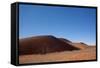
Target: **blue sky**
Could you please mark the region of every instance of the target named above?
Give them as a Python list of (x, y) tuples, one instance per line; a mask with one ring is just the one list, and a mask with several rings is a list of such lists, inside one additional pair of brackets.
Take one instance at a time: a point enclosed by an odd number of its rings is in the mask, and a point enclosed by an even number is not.
[(20, 11), (19, 9), (19, 37), (22, 38), (34, 36), (43, 35), (52, 35), (56, 37), (62, 37), (70, 40), (76, 42), (81, 41), (79, 42), (84, 42), (88, 44), (95, 44), (96, 40), (95, 42), (96, 34), (96, 9), (92, 8), (83, 8), (67, 7), (56, 7), (48, 6), (26, 5), (22, 4), (22, 6), (20, 3), (19, 7)]

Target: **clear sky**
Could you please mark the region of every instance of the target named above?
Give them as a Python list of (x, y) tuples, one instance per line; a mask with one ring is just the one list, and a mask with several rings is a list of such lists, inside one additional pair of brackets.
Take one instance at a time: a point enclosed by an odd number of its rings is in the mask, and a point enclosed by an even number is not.
[(43, 35), (52, 35), (56, 37), (62, 37), (70, 40), (76, 42), (80, 41), (81, 42), (85, 42), (87, 44), (95, 44), (96, 40), (95, 37), (96, 39), (96, 9), (92, 8), (83, 8), (67, 7), (56, 7), (48, 6), (26, 5), (22, 4), (22, 6), (20, 3), (19, 10), (19, 37), (22, 38), (34, 36)]

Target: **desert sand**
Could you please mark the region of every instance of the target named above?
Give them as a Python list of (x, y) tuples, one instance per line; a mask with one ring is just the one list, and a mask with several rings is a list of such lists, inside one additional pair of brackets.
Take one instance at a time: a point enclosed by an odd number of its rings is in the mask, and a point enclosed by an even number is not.
[[(53, 37), (51, 38), (49, 35), (49, 40), (47, 38), (48, 38), (46, 35), (46, 39), (43, 37), (42, 38), (42, 42), (45, 42), (43, 41), (44, 39), (49, 41), (48, 43), (50, 42), (50, 43), (54, 44), (54, 45), (50, 47), (51, 46), (49, 46), (51, 50), (50, 52), (48, 47), (46, 47), (47, 44), (48, 46), (47, 42), (45, 46), (41, 43), (42, 46), (39, 47), (38, 45), (39, 51), (38, 50), (34, 52), (33, 53), (34, 49), (32, 51), (28, 49), (29, 50), (27, 50), (27, 46), (27, 45), (26, 46), (26, 47), (23, 46), (28, 43), (23, 44), (22, 46), (21, 44), (21, 49), (23, 49), (23, 50), (19, 52), (21, 52), (19, 56), (19, 64), (35, 63), (37, 63), (50, 62), (54, 62), (69, 61), (73, 61), (88, 60), (96, 60), (96, 46), (90, 46), (84, 43), (78, 42), (80, 43), (74, 43), (64, 39), (62, 40), (60, 37), (59, 39), (63, 41), (64, 42), (66, 42), (62, 44), (66, 46), (65, 50), (64, 48), (59, 45), (57, 48), (57, 46), (56, 44), (61, 41), (58, 41), (60, 40), (56, 41), (57, 39), (52, 39)], [(43, 53), (39, 52), (41, 53), (38, 52), (43, 50), (40, 49), (43, 48), (45, 49), (45, 52)], [(57, 43), (52, 42), (51, 40), (55, 41)], [(61, 47), (60, 52), (59, 49), (56, 49), (58, 48), (60, 48)], [(27, 40), (24, 39), (25, 42), (27, 41)], [(72, 50), (69, 49), (72, 47)], [(28, 51), (30, 52), (24, 52), (26, 51)], [(29, 39), (28, 37), (28, 41), (30, 40)], [(36, 47), (35, 45), (33, 48)], [(36, 40), (37, 38), (37, 37), (35, 38)], [(32, 40), (36, 41), (34, 39)], [(67, 43), (67, 45), (64, 44)], [(63, 42), (59, 43), (60, 44)], [(23, 41), (22, 39), (21, 41)], [(36, 42), (35, 44), (37, 44)], [(56, 45), (56, 48), (55, 47)], [(29, 43), (28, 44), (30, 43), (28, 42)]]
[(83, 50), (75, 51), (70, 51), (72, 52), (68, 51), (60, 52), (52, 53), (41, 55), (42, 54), (34, 55), (23, 55), (19, 56), (19, 62), (20, 64), (29, 63), (39, 63), (43, 62), (41, 63), (46, 62), (50, 62), (63, 61), (72, 61), (85, 60), (95, 60), (96, 58), (96, 48), (94, 47), (89, 47)]

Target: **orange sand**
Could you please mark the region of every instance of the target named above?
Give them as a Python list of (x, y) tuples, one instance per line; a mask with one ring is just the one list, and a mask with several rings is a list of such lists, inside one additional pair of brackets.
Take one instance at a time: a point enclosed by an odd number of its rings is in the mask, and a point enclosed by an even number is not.
[(58, 52), (54, 53), (42, 54), (44, 55), (40, 54), (36, 55), (37, 54), (29, 55), (23, 55), (19, 56), (19, 64), (32, 63), (38, 63), (49, 62), (53, 62), (66, 61), (72, 61), (85, 60), (95, 60), (96, 58), (96, 47), (95, 46), (91, 46), (89, 47), (88, 47), (84, 49), (80, 50), (70, 51)]

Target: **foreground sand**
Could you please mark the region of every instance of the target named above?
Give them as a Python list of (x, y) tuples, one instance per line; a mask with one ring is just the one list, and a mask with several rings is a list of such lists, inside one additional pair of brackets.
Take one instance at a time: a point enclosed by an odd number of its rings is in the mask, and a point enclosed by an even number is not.
[(23, 55), (19, 56), (19, 64), (32, 63), (39, 63), (43, 62), (41, 63), (46, 62), (52, 62), (65, 61), (71, 61), (84, 60), (95, 60), (96, 58), (96, 47), (94, 46), (90, 46), (92, 47), (88, 47), (85, 49), (74, 51), (68, 51), (60, 52), (52, 53), (41, 55), (42, 54), (34, 55), (36, 54), (30, 55)]

